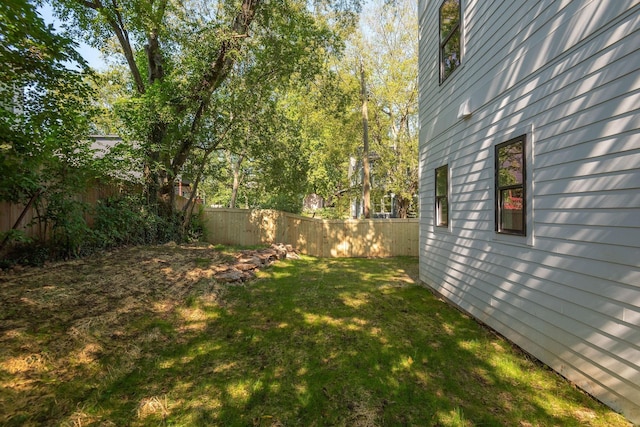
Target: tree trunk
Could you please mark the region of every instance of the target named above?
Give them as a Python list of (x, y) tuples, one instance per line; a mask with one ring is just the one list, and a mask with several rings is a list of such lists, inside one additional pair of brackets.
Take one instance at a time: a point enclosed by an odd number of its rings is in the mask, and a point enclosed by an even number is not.
[(232, 193), (230, 203), (230, 208), (232, 209), (236, 207), (237, 197), (240, 184), (242, 180), (241, 173), (241, 165), (244, 159), (244, 155), (241, 155), (236, 163), (232, 162), (230, 157), (230, 159), (233, 176)]
[(184, 206), (182, 210), (183, 218), (181, 231), (184, 236), (193, 216), (193, 211), (196, 205), (195, 201), (197, 192), (203, 173), (203, 167), (201, 167), (194, 182), (192, 190), (189, 198), (187, 202)]
[(407, 218), (409, 209), (411, 202), (410, 200), (402, 197), (397, 197), (396, 200), (397, 217), (402, 219), (406, 219)]
[(368, 121), (367, 95), (364, 66), (361, 59), (360, 64), (361, 96), (362, 98), (362, 111), (363, 133), (363, 208), (364, 218), (371, 218), (370, 205), (370, 176), (369, 153)]

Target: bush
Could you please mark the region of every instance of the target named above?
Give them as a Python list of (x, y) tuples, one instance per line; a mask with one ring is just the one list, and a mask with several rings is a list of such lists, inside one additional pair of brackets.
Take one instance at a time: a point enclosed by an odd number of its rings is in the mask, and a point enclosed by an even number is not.
[(87, 204), (73, 199), (59, 193), (54, 193), (48, 200), (43, 219), (51, 225), (52, 236), (49, 242), (50, 251), (52, 258), (67, 258), (81, 256), (91, 251), (92, 231), (87, 224), (85, 216), (89, 208)]
[(10, 247), (7, 253), (0, 260), (0, 269), (8, 269), (15, 265), (32, 266), (42, 266), (49, 257), (49, 248), (40, 242), (31, 242), (27, 243), (21, 242)]
[(161, 243), (174, 234), (175, 226), (168, 221), (164, 220), (148, 208), (139, 197), (129, 196), (120, 196), (99, 201), (96, 207), (93, 231), (97, 245), (103, 248), (108, 248), (116, 246)]
[(260, 205), (260, 208), (265, 209), (272, 209), (290, 213), (299, 214), (302, 212), (303, 204), (303, 197), (296, 195), (278, 194), (273, 196), (272, 196), (266, 201)]
[(125, 195), (99, 200), (93, 211), (93, 226), (89, 227), (86, 221), (87, 205), (67, 198), (52, 199), (39, 219), (51, 225), (51, 239), (47, 243), (26, 240), (23, 234), (16, 231), (11, 232), (12, 246), (6, 252), (0, 261), (0, 269), (9, 268), (16, 264), (32, 266), (41, 266), (46, 260), (85, 256), (95, 252), (121, 246), (161, 244), (171, 241), (180, 242), (184, 241), (193, 242), (202, 238), (204, 231), (200, 213), (195, 213), (191, 218), (190, 224), (183, 230), (183, 218), (181, 213), (177, 213), (170, 218), (162, 217), (147, 205), (142, 197)]
[(183, 240), (187, 242), (194, 242), (201, 241), (205, 235), (205, 226), (203, 220), (203, 207), (200, 205), (198, 209), (198, 212), (193, 214), (187, 228), (184, 231)]
[(171, 241), (192, 241), (200, 239), (203, 234), (203, 227), (199, 215), (193, 215), (188, 228), (182, 231), (183, 218), (181, 213), (176, 213), (170, 218), (166, 218), (159, 215), (155, 211), (145, 204), (142, 198), (131, 196), (121, 196), (103, 200), (99, 202), (96, 208), (93, 232), (98, 245), (104, 248), (126, 245), (159, 244)]

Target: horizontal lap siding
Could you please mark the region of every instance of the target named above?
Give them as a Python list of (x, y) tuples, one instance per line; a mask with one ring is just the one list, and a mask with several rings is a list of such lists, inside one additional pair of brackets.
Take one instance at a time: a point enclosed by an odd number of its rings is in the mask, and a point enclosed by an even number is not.
[[(420, 262), (422, 280), (457, 305), (482, 320), (635, 422), (640, 420), (640, 216), (640, 1), (462, 1), (465, 45), (463, 63), (441, 86), (438, 80), (438, 2), (420, 2), (421, 41), (420, 46), (421, 181)], [(529, 240), (507, 239), (494, 233), (494, 145), (526, 132), (532, 140), (533, 158), (528, 177), (533, 179), (530, 198), (532, 219)], [(450, 167), (449, 229), (434, 227), (434, 169), (447, 163)], [(467, 121), (457, 119), (458, 108), (465, 100), (470, 103), (473, 114)]]

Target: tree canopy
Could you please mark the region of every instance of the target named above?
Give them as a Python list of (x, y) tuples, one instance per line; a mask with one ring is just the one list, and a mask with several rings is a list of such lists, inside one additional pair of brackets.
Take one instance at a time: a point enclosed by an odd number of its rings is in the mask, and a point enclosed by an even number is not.
[(121, 109), (126, 118), (123, 124), (133, 131), (132, 136), (143, 148), (147, 194), (152, 204), (157, 203), (161, 210), (171, 214), (174, 204), (173, 183), (198, 150), (211, 154), (224, 140), (229, 131), (250, 116), (256, 106), (268, 99), (275, 91), (288, 85), (291, 78), (305, 79), (319, 72), (324, 54), (338, 49), (340, 45), (338, 30), (352, 21), (358, 6), (357, 2), (339, 2), (334, 4), (317, 1), (312, 9), (307, 2), (299, 0), (187, 1), (155, 0), (102, 2), (98, 1), (60, 0), (52, 3), (59, 15), (92, 45), (120, 56), (130, 79), (129, 100)]
[(372, 1), (362, 14), (359, 29), (348, 35), (345, 51), (326, 62), (324, 72), (297, 97), (296, 106), (310, 165), (308, 176), (309, 189), (342, 209), (338, 216), (346, 216), (345, 203), (338, 203), (342, 197), (352, 201), (360, 199), (363, 193), (361, 172), (363, 156), (360, 72), (364, 70), (368, 109), (369, 158), (372, 162), (372, 201), (376, 211), (388, 211), (393, 197), (395, 215), (405, 217), (417, 208), (415, 201), (418, 189), (417, 44), (417, 10), (413, 2)]

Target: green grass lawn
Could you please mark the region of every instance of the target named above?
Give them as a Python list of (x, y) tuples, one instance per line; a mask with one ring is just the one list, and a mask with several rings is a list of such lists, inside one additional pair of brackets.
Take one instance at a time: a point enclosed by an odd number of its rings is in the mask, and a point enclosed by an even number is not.
[[(21, 412), (21, 417), (4, 417), (9, 426), (46, 420), (63, 425), (300, 426), (584, 426), (628, 426), (623, 418), (580, 391), (554, 373), (522, 354), (505, 341), (432, 295), (428, 290), (418, 284), (416, 258), (374, 259), (317, 259), (305, 257), (301, 260), (280, 262), (259, 274), (258, 280), (242, 285), (217, 286), (214, 292), (201, 281), (170, 310), (132, 317), (114, 337), (102, 337), (101, 352), (64, 381), (50, 377), (49, 402), (58, 401), (66, 410), (46, 405)], [(120, 342), (125, 335), (136, 339)]]

